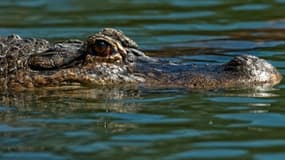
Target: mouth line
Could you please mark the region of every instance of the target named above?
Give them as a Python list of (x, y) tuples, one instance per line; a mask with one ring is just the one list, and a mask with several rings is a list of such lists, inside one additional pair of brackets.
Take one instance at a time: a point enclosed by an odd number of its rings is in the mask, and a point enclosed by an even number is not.
[(112, 63), (119, 64), (123, 62), (123, 59), (119, 53), (116, 53), (116, 54), (105, 56), (106, 57), (99, 56), (88, 54), (86, 57), (86, 62), (89, 63), (103, 62)]

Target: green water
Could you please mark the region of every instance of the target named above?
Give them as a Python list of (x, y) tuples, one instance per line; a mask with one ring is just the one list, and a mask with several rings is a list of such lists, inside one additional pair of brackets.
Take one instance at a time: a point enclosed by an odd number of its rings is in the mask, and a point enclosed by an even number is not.
[[(58, 160), (81, 159), (123, 159), (134, 160), (157, 159), (177, 160), (184, 159), (253, 159), (260, 160), (271, 159), (278, 160), (285, 159), (285, 86), (284, 82), (270, 90), (257, 90), (223, 91), (225, 90), (195, 91), (174, 88), (156, 89), (143, 89), (133, 90), (118, 88), (111, 89), (101, 88), (90, 88), (59, 90), (41, 90), (30, 92), (11, 93), (1, 92), (0, 97), (0, 159), (7, 160), (32, 160), (42, 160), (53, 159)], [(1, 0), (0, 5), (0, 35), (7, 35), (15, 33), (25, 37), (42, 37), (53, 41), (70, 38), (76, 38), (84, 40), (87, 36), (98, 31), (104, 27), (114, 27), (122, 30), (131, 37), (150, 55), (172, 60), (181, 63), (223, 63), (236, 55), (245, 54), (251, 54), (267, 59), (277, 67), (285, 75), (285, 0), (279, 0), (175, 0), (154, 1), (142, 0), (107, 0), (101, 1), (87, 0), (83, 1), (77, 0)]]

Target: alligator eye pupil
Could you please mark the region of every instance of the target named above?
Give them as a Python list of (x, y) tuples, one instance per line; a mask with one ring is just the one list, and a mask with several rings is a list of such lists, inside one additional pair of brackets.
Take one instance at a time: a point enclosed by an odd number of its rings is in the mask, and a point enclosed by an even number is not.
[(101, 40), (97, 40), (96, 42), (95, 40), (95, 45), (96, 47), (100, 47), (101, 48), (102, 47), (103, 48), (107, 47), (107, 43), (106, 42)]
[(112, 50), (110, 44), (102, 40), (96, 40), (93, 46), (93, 50), (95, 53), (95, 55), (104, 57), (109, 56), (112, 54)]

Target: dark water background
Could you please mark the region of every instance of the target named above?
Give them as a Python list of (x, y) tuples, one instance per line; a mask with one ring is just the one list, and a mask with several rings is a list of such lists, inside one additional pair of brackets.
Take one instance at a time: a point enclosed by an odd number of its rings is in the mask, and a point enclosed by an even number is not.
[[(272, 159), (285, 159), (285, 86), (284, 82), (270, 90), (212, 91), (189, 91), (181, 89), (147, 89), (135, 90), (98, 88), (59, 90), (40, 90), (32, 92), (10, 93), (0, 93), (0, 159), (12, 160), (41, 160), (54, 159), (58, 160), (81, 159), (127, 159), (131, 160), (162, 159), (172, 160), (185, 159), (253, 159), (259, 160)], [(41, 37), (54, 41), (69, 38), (76, 38), (84, 40), (88, 35), (97, 32), (104, 27), (114, 27), (122, 30), (136, 41), (150, 55), (170, 59), (183, 63), (224, 63), (235, 55), (247, 53), (267, 59), (277, 67), (285, 75), (285, 0), (175, 0), (152, 1), (148, 0), (106, 0), (102, 1), (86, 0), (0, 0), (0, 35), (19, 34), (25, 37)]]

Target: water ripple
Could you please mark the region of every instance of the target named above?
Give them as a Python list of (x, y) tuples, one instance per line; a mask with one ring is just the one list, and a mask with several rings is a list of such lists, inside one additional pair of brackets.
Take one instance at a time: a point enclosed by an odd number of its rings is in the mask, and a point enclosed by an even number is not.
[(186, 137), (194, 137), (199, 136), (203, 134), (211, 134), (214, 132), (205, 132), (194, 130), (189, 129), (187, 130), (178, 130), (173, 132), (162, 134), (130, 134), (114, 136), (113, 135), (112, 140), (129, 141), (140, 141), (144, 142), (151, 141), (165, 140), (176, 139)]
[(270, 159), (279, 160), (284, 160), (285, 158), (285, 154), (283, 153), (261, 153), (263, 154), (258, 154), (254, 156), (254, 159), (257, 160), (266, 160)]
[(67, 159), (67, 158), (59, 156), (49, 153), (41, 152), (43, 153), (39, 152), (11, 152), (9, 153), (5, 153), (1, 155), (0, 154), (0, 158), (14, 160), (29, 160), (33, 159), (42, 160), (63, 160)]
[(193, 150), (184, 152), (169, 156), (170, 157), (166, 157), (167, 160), (187, 159), (193, 159), (191, 158), (198, 159), (212, 159), (213, 157), (216, 159), (222, 159), (236, 157), (243, 156), (247, 154), (248, 153), (246, 150), (236, 149), (195, 149)]
[(229, 125), (233, 127), (250, 126), (269, 127), (285, 127), (285, 115), (277, 113), (256, 112), (254, 113), (240, 113), (222, 114), (217, 114), (216, 117), (229, 120), (236, 120), (243, 121), (243, 123), (236, 123)]
[(239, 103), (244, 104), (242, 103), (253, 104), (270, 104), (276, 102), (275, 100), (269, 99), (254, 98), (246, 97), (213, 97), (211, 98), (206, 98), (209, 100), (213, 102), (230, 103)]
[(247, 5), (242, 5), (233, 7), (233, 10), (242, 11), (252, 11), (261, 10), (265, 10), (271, 7), (270, 5), (262, 4), (245, 4)]
[(231, 142), (226, 141), (210, 142), (206, 142), (194, 143), (193, 146), (196, 147), (200, 147), (215, 148), (266, 148), (271, 147), (284, 146), (285, 148), (285, 140), (280, 139), (278, 140), (262, 140), (244, 141), (229, 141)]
[(49, 124), (86, 124), (95, 123), (98, 121), (93, 119), (76, 118), (58, 118), (60, 119), (52, 118), (28, 118), (21, 121), (23, 122), (32, 123)]
[(114, 119), (113, 121), (119, 123), (127, 123), (146, 124), (157, 124), (168, 123), (166, 124), (172, 123), (176, 124), (174, 123), (190, 122), (190, 119), (173, 117), (173, 118), (168, 117), (161, 115), (148, 114), (132, 113), (120, 113), (110, 112), (107, 112), (103, 113), (99, 113), (93, 114), (97, 117), (102, 117), (106, 118), (108, 117)]
[(13, 127), (6, 124), (0, 124), (0, 133), (13, 132), (20, 132), (35, 131), (36, 129), (37, 128), (27, 127)]

